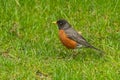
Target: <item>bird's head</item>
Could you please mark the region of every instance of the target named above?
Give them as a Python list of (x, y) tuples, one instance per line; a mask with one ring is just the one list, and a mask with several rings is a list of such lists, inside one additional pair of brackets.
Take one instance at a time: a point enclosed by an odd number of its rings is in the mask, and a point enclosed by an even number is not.
[(59, 20), (55, 22), (52, 22), (56, 24), (57, 24), (59, 29), (65, 29), (70, 27), (70, 25), (66, 20), (62, 19)]

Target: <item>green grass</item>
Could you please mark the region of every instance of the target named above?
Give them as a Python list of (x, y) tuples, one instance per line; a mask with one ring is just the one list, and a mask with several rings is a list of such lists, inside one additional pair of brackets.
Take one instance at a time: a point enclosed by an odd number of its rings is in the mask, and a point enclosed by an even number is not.
[[(61, 0), (56, 0), (52, 1), (48, 0), (0, 0), (0, 80), (57, 80), (120, 80), (120, 0), (92, 0), (94, 1), (88, 0), (67, 0), (69, 1)], [(52, 21), (55, 21), (61, 18), (63, 18), (69, 21), (74, 28), (78, 31), (81, 31), (83, 36), (87, 39), (90, 43), (106, 52), (105, 56), (100, 56), (98, 52), (91, 49), (79, 49), (78, 51), (79, 55), (74, 59), (69, 59), (74, 52), (65, 48), (60, 42), (58, 38), (58, 30), (56, 25), (52, 24)]]

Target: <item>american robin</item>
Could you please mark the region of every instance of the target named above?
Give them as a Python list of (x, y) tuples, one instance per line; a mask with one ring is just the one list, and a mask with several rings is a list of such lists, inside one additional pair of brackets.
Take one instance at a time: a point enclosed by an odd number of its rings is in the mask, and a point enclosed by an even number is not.
[(73, 49), (85, 47), (87, 48), (91, 48), (97, 50), (101, 52), (104, 52), (99, 49), (93, 46), (89, 43), (87, 42), (85, 38), (74, 29), (73, 30), (72, 26), (68, 23), (69, 22), (63, 19), (61, 19), (56, 22), (52, 22), (58, 25), (59, 32), (59, 36), (60, 40), (64, 46), (65, 46), (69, 49)]

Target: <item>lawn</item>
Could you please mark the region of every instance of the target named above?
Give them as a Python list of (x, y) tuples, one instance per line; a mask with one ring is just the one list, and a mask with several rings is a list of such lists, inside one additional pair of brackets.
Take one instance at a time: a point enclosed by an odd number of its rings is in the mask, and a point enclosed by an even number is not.
[[(0, 80), (119, 80), (120, 78), (120, 1), (118, 0), (62, 0), (0, 0)], [(58, 26), (51, 23), (59, 19), (66, 19), (77, 31), (81, 31), (83, 36), (85, 37), (87, 41), (94, 45), (95, 47), (99, 48), (105, 52), (104, 56), (99, 55), (99, 52), (92, 49), (85, 48), (76, 50), (79, 54), (75, 59), (72, 59), (71, 56), (74, 52), (74, 51), (65, 48), (61, 43), (58, 37)]]

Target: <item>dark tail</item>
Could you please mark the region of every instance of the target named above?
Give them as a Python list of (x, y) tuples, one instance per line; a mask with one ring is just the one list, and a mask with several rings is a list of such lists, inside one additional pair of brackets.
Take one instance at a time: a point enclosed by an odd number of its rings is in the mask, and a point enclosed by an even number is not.
[(105, 54), (105, 52), (93, 46), (90, 46), (90, 48), (92, 48), (98, 51), (103, 54), (104, 52)]

